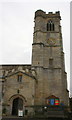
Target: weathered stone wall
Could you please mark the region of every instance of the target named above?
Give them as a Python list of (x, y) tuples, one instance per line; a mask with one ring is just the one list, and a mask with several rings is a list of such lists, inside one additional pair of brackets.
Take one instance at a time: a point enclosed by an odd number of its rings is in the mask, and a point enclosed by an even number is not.
[[(35, 12), (35, 19), (34, 36), (33, 42), (32, 57), (32, 66), (35, 66), (36, 68), (38, 83), (36, 91), (36, 104), (45, 104), (45, 98), (51, 95), (55, 95), (55, 96), (59, 97), (60, 101), (61, 102), (62, 102), (66, 105), (70, 105), (68, 104), (69, 98), (67, 88), (67, 80), (65, 72), (64, 57), (62, 41), (61, 29), (60, 22), (61, 17), (59, 12), (46, 14), (46, 13), (40, 10)], [(47, 31), (47, 24), (49, 20), (53, 21), (54, 25), (54, 31)]]
[[(24, 103), (24, 106), (29, 106), (34, 105), (34, 101), (35, 89), (35, 81), (36, 83), (35, 79), (31, 78), (33, 77), (28, 76), (21, 72), (17, 72), (19, 73), (16, 73), (7, 77), (6, 77), (4, 85), (5, 85), (5, 86), (4, 90), (5, 89), (3, 100), (4, 98), (4, 104), (6, 104), (7, 111), (10, 111), (7, 109), (12, 109), (13, 100), (15, 99), (15, 95), (17, 97), (23, 96), (21, 97), (25, 99), (23, 99)], [(18, 75), (22, 75), (22, 82), (18, 82)], [(18, 92), (19, 89), (19, 94)]]

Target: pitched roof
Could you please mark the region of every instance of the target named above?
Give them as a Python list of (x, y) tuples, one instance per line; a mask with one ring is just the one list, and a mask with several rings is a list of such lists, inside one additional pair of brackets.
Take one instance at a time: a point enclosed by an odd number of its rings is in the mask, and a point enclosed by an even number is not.
[(12, 76), (16, 74), (21, 73), (33, 78), (34, 79), (36, 79), (36, 77), (29, 73), (27, 73), (23, 70), (18, 70), (20, 71), (16, 71), (12, 72), (5, 76), (5, 78), (8, 77)]

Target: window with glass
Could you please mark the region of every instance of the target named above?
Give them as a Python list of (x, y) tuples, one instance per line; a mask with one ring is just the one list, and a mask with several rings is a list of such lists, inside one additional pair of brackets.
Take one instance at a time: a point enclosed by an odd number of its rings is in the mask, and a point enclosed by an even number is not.
[(47, 27), (47, 31), (54, 31), (55, 27), (54, 29), (54, 23), (50, 20), (49, 22), (48, 20)]
[(18, 75), (18, 82), (22, 82), (22, 75)]

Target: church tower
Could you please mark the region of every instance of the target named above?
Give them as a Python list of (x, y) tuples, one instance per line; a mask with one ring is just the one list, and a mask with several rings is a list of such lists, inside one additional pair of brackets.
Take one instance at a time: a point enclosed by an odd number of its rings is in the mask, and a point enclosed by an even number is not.
[[(60, 13), (59, 11), (55, 13), (49, 12), (47, 15), (44, 11), (40, 10), (37, 10), (35, 13), (35, 21), (34, 32), (32, 48), (32, 68), (33, 66), (36, 70), (37, 76), (37, 80), (38, 80), (35, 87), (35, 105), (44, 105), (46, 104), (46, 100), (50, 98), (51, 101), (51, 97), (54, 98), (54, 97), (58, 98), (59, 102), (59, 104), (63, 104), (67, 106), (69, 105), (69, 94), (67, 88), (67, 75), (65, 71), (64, 56), (62, 40), (62, 36), (60, 23), (61, 17), (60, 18)], [(52, 104), (56, 103), (55, 102), (54, 100), (54, 103), (52, 101), (51, 104)]]

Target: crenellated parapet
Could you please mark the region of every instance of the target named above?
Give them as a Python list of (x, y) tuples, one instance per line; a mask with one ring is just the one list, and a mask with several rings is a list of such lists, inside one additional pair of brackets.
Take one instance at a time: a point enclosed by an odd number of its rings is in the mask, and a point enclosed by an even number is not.
[(61, 19), (60, 14), (60, 12), (58, 11), (54, 12), (56, 13), (50, 12), (48, 12), (48, 14), (45, 12), (41, 10), (37, 10), (35, 13), (35, 18), (41, 16), (39, 17), (47, 18), (51, 18), (49, 17), (53, 18), (57, 18)]

